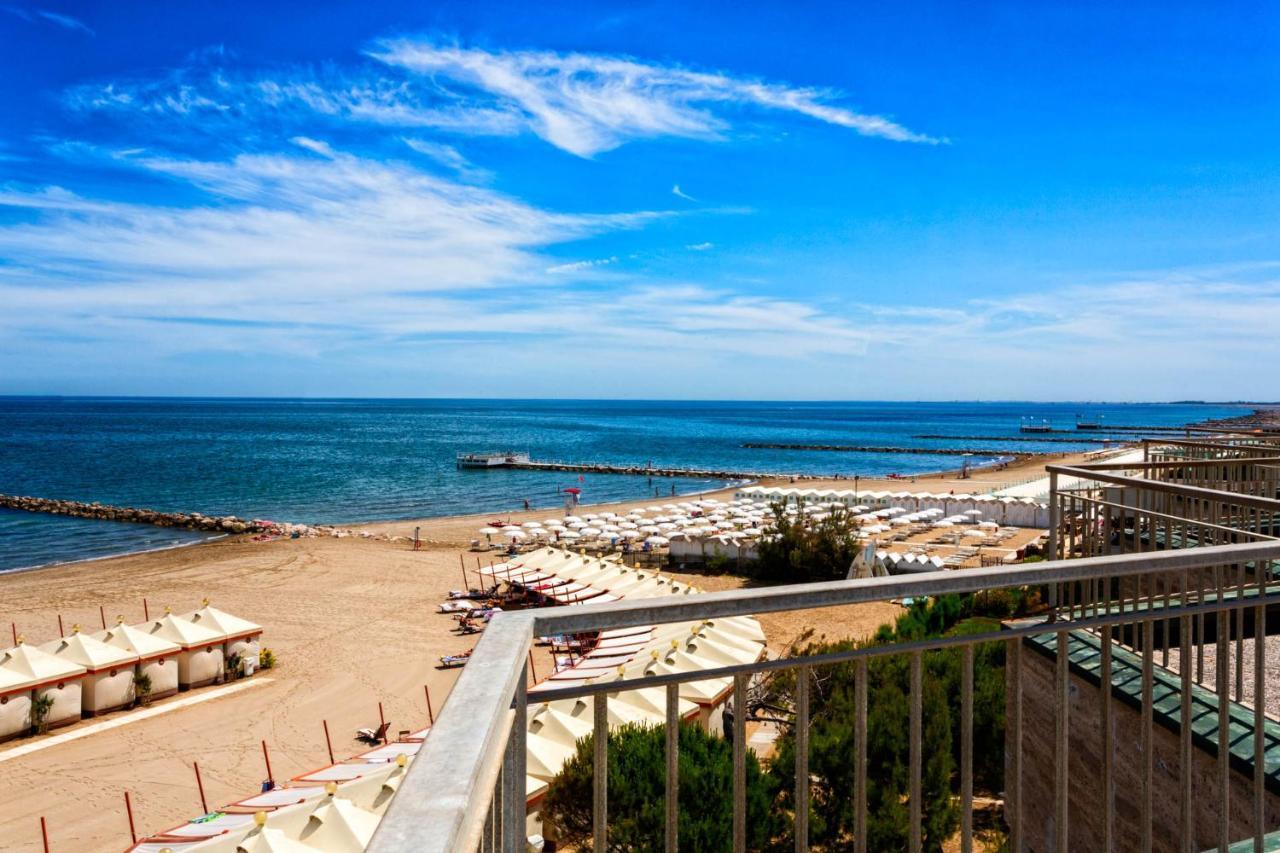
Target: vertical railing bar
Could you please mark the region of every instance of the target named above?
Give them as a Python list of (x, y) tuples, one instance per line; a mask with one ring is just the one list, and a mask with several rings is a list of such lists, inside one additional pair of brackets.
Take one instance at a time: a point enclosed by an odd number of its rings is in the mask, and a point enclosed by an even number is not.
[(910, 720), (909, 743), (909, 850), (913, 853), (922, 853), (922, 765), (923, 761), (922, 740), (922, 673), (923, 653), (918, 651), (912, 653), (910, 661)]
[(502, 771), (504, 783), (503, 787), (502, 848), (506, 853), (523, 853), (526, 846), (526, 784), (527, 682), (522, 678), (516, 685), (514, 695), (514, 712)]
[(1229, 675), (1230, 663), (1228, 639), (1230, 612), (1221, 609), (1225, 592), (1222, 566), (1215, 566), (1214, 571), (1214, 581), (1219, 609), (1215, 611), (1216, 647), (1216, 683), (1218, 695), (1218, 737), (1217, 750), (1218, 792), (1219, 796), (1217, 830), (1219, 848), (1225, 851), (1229, 845), (1230, 816), (1228, 811), (1230, 794), (1229, 759), (1230, 748), (1229, 717)]
[(680, 717), (679, 710), (679, 683), (666, 684), (666, 742), (665, 847), (666, 853), (677, 853), (678, 848), (679, 736)]
[(1101, 794), (1103, 802), (1103, 850), (1114, 850), (1114, 762), (1112, 700), (1112, 633), (1110, 627), (1105, 627), (1101, 633), (1100, 687), (1102, 742), (1102, 750), (1103, 756)]
[(1008, 641), (1008, 667), (1012, 684), (1012, 696), (1009, 726), (1009, 739), (1012, 745), (1012, 779), (1006, 781), (1006, 799), (1012, 799), (1013, 804), (1010, 837), (1010, 850), (1019, 851), (1023, 850), (1022, 769), (1022, 665), (1021, 661), (1022, 645), (1020, 639), (1012, 639)]
[(1069, 773), (1068, 763), (1069, 721), (1069, 635), (1067, 631), (1058, 631), (1056, 639), (1055, 682), (1055, 720), (1054, 807), (1057, 850), (1066, 851), (1070, 849), (1068, 845), (1068, 795)]
[[(1181, 791), (1181, 849), (1183, 853), (1196, 853), (1194, 826), (1194, 816), (1196, 812), (1192, 782), (1194, 775), (1191, 771), (1192, 755), (1192, 675), (1191, 642), (1192, 618), (1185, 615), (1180, 618), (1180, 637), (1179, 662), (1181, 683), (1180, 750), (1179, 769), (1178, 773)], [(1189, 577), (1184, 577), (1184, 592), (1189, 584)]]
[[(1237, 703), (1243, 702), (1244, 682), (1244, 668), (1243, 664), (1244, 648), (1244, 627), (1245, 607), (1235, 607), (1235, 699)], [(1245, 599), (1246, 571), (1244, 562), (1237, 565), (1237, 584), (1236, 595), (1238, 604), (1243, 604)]]
[(746, 783), (745, 726), (747, 711), (747, 687), (748, 675), (740, 673), (734, 676), (733, 703), (733, 846), (735, 853), (745, 853), (746, 845)]
[(805, 853), (808, 849), (809, 798), (810, 794), (809, 765), (809, 724), (811, 667), (801, 665), (796, 672), (797, 684), (795, 734), (795, 825), (794, 829), (796, 853)]
[(867, 694), (868, 668), (866, 659), (858, 659), (855, 666), (855, 713), (856, 717), (855, 732), (855, 833), (856, 853), (867, 853), (867, 765), (868, 755), (866, 739), (867, 731)]
[[(1254, 853), (1262, 853), (1267, 829), (1265, 819), (1266, 785), (1265, 715), (1266, 695), (1266, 605), (1258, 605), (1254, 611), (1254, 729), (1254, 780), (1253, 801)], [(1262, 565), (1258, 563), (1255, 568), (1259, 575), (1259, 601), (1265, 593), (1265, 582)]]
[(1142, 666), (1142, 728), (1141, 732), (1142, 766), (1142, 778), (1141, 785), (1142, 807), (1141, 826), (1142, 850), (1146, 853), (1152, 851), (1153, 767), (1153, 694), (1154, 622), (1149, 620), (1144, 623)]
[(972, 853), (973, 841), (973, 818), (972, 809), (973, 787), (973, 708), (974, 644), (966, 644), (963, 650), (961, 678), (961, 778), (961, 853)]
[(595, 695), (593, 699), (593, 745), (594, 749), (593, 776), (593, 847), (596, 853), (603, 853), (607, 849), (608, 801), (608, 767), (607, 758), (608, 732), (607, 693), (602, 692)]

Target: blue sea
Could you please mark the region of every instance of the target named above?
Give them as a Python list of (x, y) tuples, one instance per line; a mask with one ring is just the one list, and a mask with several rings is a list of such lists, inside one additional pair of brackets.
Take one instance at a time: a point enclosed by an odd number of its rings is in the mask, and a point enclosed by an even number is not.
[[(528, 451), (535, 459), (798, 473), (878, 475), (919, 473), (959, 467), (959, 456), (746, 449), (745, 442), (934, 447), (976, 447), (1001, 451), (1089, 449), (1097, 444), (915, 438), (922, 434), (1018, 437), (1021, 418), (1047, 419), (1055, 428), (1072, 429), (1077, 414), (1102, 418), (1107, 425), (1173, 425), (1245, 413), (1238, 407), (1193, 404), (812, 402), (808, 403), (494, 400), (403, 400), (56, 398), (0, 398), (0, 492), (168, 510), (314, 523), (336, 523), (494, 511), (524, 506), (559, 507), (563, 486), (581, 487), (586, 503), (693, 492), (723, 486), (724, 481), (612, 475), (578, 475), (550, 472), (457, 470), (457, 453), (496, 450)], [(145, 526), (0, 511), (0, 571), (187, 544), (201, 535)], [(996, 457), (972, 457), (973, 465)]]

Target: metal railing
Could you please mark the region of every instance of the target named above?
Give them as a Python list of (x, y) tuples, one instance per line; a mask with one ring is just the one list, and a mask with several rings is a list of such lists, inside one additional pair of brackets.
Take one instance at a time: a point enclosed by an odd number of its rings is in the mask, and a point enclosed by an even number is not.
[[(1104, 684), (1109, 684), (1113, 645), (1130, 648), (1142, 660), (1142, 750), (1133, 760), (1143, 762), (1138, 830), (1144, 849), (1151, 849), (1153, 834), (1152, 736), (1154, 651), (1177, 642), (1181, 661), (1190, 661), (1195, 643), (1216, 642), (1218, 664), (1227, 661), (1234, 614), (1249, 611), (1254, 631), (1254, 769), (1250, 832), (1259, 838), (1277, 827), (1267, 825), (1264, 728), (1266, 612), (1280, 597), (1259, 567), (1280, 559), (1280, 542), (1268, 540), (1062, 560), (1021, 566), (714, 593), (508, 613), (497, 616), (483, 636), (369, 847), (375, 851), (524, 850), (526, 844), (525, 741), (528, 694), (525, 678), (525, 658), (535, 636), (581, 632), (1013, 588), (1057, 590), (1060, 603), (1040, 620), (1002, 630), (685, 672), (618, 680), (537, 692), (537, 702), (571, 697), (591, 699), (595, 734), (594, 847), (605, 850), (608, 816), (606, 713), (610, 695), (650, 686), (666, 689), (668, 721), (676, 718), (679, 684), (716, 678), (733, 679), (733, 848), (746, 850), (746, 716), (743, 712), (750, 679), (768, 671), (795, 670), (801, 673), (793, 710), (797, 735), (794, 827), (796, 850), (807, 850), (809, 677), (816, 667), (852, 662), (857, 678), (854, 839), (858, 850), (867, 850), (867, 663), (880, 656), (907, 655), (910, 661), (909, 850), (921, 850), (922, 685), (924, 657), (942, 649), (963, 649), (960, 792), (962, 850), (973, 849), (973, 649), (981, 643), (1005, 642), (1009, 669), (1007, 751), (1010, 758), (1005, 797), (1012, 850), (1024, 849), (1026, 805), (1021, 795), (1024, 737), (1041, 738), (1023, 726), (1022, 668), (1026, 638), (1050, 636), (1063, 649), (1076, 631), (1100, 638)], [(1068, 686), (1071, 667), (1066, 655), (1055, 655), (1053, 825), (1057, 850), (1071, 850), (1067, 769), (1070, 732)], [(1220, 816), (1214, 842), (1225, 848), (1233, 831), (1230, 820), (1231, 739), (1227, 666), (1218, 665), (1217, 804)], [(1097, 803), (1107, 849), (1117, 840), (1112, 735), (1113, 691), (1100, 690), (1103, 725), (1095, 734), (1106, 756)], [(678, 850), (677, 727), (667, 726), (666, 834), (665, 850)], [(1181, 767), (1190, 767), (1192, 750), (1192, 667), (1182, 666)], [(1183, 813), (1196, 813), (1189, 772), (1182, 774)], [(1199, 843), (1188, 817), (1180, 828), (1179, 850)]]

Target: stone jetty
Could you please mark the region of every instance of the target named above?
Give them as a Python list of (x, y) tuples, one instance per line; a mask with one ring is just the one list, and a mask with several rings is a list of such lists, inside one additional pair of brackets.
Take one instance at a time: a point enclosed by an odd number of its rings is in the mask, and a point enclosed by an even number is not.
[(960, 456), (974, 455), (1003, 457), (1010, 456), (1024, 457), (1040, 454), (1019, 450), (1000, 450), (973, 448), (943, 448), (843, 445), (773, 443), (743, 443), (742, 448), (805, 451), (858, 452), (893, 454), (953, 455)]
[(348, 531), (336, 527), (295, 524), (258, 519), (246, 520), (233, 515), (221, 516), (206, 515), (196, 512), (189, 513), (167, 512), (149, 509), (106, 505), (96, 502), (89, 503), (76, 501), (0, 494), (0, 508), (30, 512), (188, 529), (213, 533), (318, 536), (341, 536), (350, 535)]

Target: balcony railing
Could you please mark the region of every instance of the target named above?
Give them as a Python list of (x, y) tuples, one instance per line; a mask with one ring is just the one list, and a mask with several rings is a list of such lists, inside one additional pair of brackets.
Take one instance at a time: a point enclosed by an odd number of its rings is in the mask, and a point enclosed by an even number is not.
[[(1009, 709), (1005, 806), (1013, 850), (1024, 849), (1026, 803), (1021, 795), (1024, 746), (1028, 738), (1053, 744), (1052, 844), (1059, 850), (1071, 849), (1068, 765), (1070, 718), (1068, 656), (1054, 653), (1053, 732), (1027, 731), (1023, 718), (1022, 671), (1027, 638), (1040, 638), (1043, 648), (1067, 649), (1075, 636), (1093, 636), (1100, 649), (1101, 684), (1111, 684), (1113, 652), (1122, 648), (1141, 661), (1141, 749), (1132, 754), (1142, 780), (1135, 831), (1145, 849), (1153, 844), (1152, 738), (1155, 652), (1176, 646), (1179, 661), (1190, 662), (1196, 648), (1212, 642), (1218, 662), (1229, 661), (1228, 644), (1248, 621), (1253, 627), (1253, 769), (1249, 833), (1259, 839), (1277, 827), (1267, 824), (1268, 770), (1264, 720), (1266, 681), (1265, 628), (1268, 609), (1280, 602), (1280, 591), (1271, 582), (1271, 565), (1280, 558), (1280, 543), (1249, 530), (1238, 543), (1144, 551), (1009, 567), (735, 591), (508, 613), (496, 617), (484, 634), (380, 826), (371, 851), (524, 850), (526, 846), (525, 739), (528, 701), (524, 662), (535, 637), (792, 610), (814, 611), (833, 606), (1027, 587), (1056, 591), (1058, 605), (1041, 619), (990, 632), (863, 648), (832, 654), (776, 659), (695, 672), (620, 679), (537, 693), (537, 701), (579, 696), (592, 702), (595, 737), (594, 846), (605, 850), (609, 802), (605, 751), (608, 701), (619, 692), (650, 687), (665, 688), (669, 721), (676, 718), (679, 684), (713, 678), (732, 678), (734, 709), (744, 709), (750, 680), (766, 672), (793, 670), (799, 673), (794, 714), (797, 736), (794, 826), (797, 850), (807, 849), (809, 675), (816, 667), (853, 662), (857, 669), (854, 839), (858, 850), (866, 850), (867, 803), (866, 716), (867, 661), (880, 656), (906, 655), (910, 662), (910, 850), (921, 850), (922, 680), (924, 656), (945, 648), (963, 649), (960, 792), (962, 850), (973, 849), (973, 649), (992, 641), (1007, 643)], [(1232, 839), (1230, 778), (1239, 732), (1233, 732), (1228, 666), (1216, 666), (1217, 703), (1215, 806), (1219, 816), (1213, 842), (1225, 849)], [(1112, 736), (1113, 690), (1102, 689), (1096, 740), (1106, 758), (1095, 792), (1104, 846), (1114, 848), (1117, 837)], [(733, 713), (733, 837), (735, 850), (746, 850), (745, 713)], [(678, 850), (676, 753), (679, 728), (668, 724), (666, 802), (665, 850)], [(1193, 667), (1181, 666), (1180, 753), (1183, 768), (1189, 768), (1196, 729), (1193, 719)], [(1200, 843), (1192, 816), (1200, 811), (1189, 772), (1184, 772), (1178, 850)], [(1160, 529), (1161, 508), (1141, 510)], [(1215, 529), (1216, 521), (1194, 526), (1199, 533)]]

